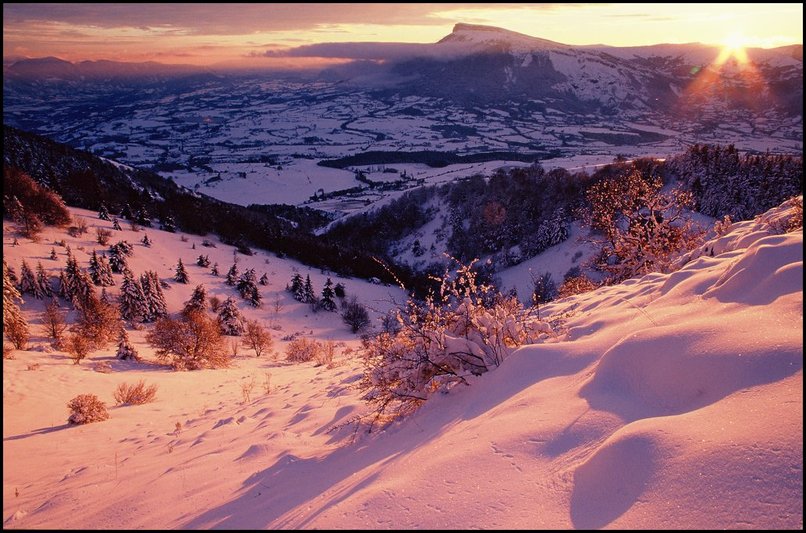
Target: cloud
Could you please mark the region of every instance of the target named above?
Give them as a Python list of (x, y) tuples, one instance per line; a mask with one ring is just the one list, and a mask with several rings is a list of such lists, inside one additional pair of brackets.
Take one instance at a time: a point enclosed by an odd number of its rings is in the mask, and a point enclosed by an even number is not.
[(414, 43), (364, 42), (346, 42), (344, 43), (323, 43), (307, 45), (279, 50), (269, 50), (255, 54), (260, 56), (273, 57), (303, 57), (336, 58), (359, 60), (397, 60), (409, 58), (425, 54), (434, 45)]

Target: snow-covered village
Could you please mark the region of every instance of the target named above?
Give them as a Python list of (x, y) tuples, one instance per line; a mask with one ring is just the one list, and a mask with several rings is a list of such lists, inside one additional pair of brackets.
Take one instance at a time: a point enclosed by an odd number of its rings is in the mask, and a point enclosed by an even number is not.
[(5, 4), (4, 10), (3, 253), (3, 526), (9, 529), (803, 529), (803, 159), (802, 4), (689, 4), (114, 4)]

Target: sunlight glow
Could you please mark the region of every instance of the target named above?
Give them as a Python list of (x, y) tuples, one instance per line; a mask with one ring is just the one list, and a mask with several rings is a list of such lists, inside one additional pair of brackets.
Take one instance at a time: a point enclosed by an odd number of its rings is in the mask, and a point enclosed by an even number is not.
[(743, 65), (748, 63), (748, 57), (746, 51), (749, 41), (741, 34), (735, 33), (726, 37), (722, 42), (723, 47), (721, 52), (715, 63), (719, 65), (723, 64), (733, 57), (738, 63)]

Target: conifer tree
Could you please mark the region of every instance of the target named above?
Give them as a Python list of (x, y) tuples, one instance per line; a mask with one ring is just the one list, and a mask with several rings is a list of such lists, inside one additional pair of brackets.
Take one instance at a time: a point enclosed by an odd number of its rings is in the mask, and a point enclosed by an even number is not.
[(208, 267), (210, 264), (209, 256), (203, 255), (200, 254), (197, 259), (197, 265), (203, 267)]
[(52, 247), (50, 255), (50, 259), (53, 260), (57, 260), (58, 258), (55, 248)]
[(42, 266), (41, 262), (38, 262), (36, 272), (36, 284), (40, 293), (46, 297), (53, 297), (53, 290), (51, 286), (50, 279)]
[(218, 262), (214, 263), (211, 269), (211, 274), (215, 276), (219, 276), (219, 273)]
[(242, 335), (245, 329), (243, 319), (235, 301), (232, 297), (228, 297), (222, 305), (218, 315), (218, 320), (221, 331), (224, 335), (238, 336)]
[(316, 304), (317, 300), (311, 281), (309, 275), (306, 275), (305, 283), (303, 289), (303, 297), (301, 301), (305, 303)]
[(287, 290), (292, 293), (293, 298), (299, 301), (303, 301), (304, 295), (303, 291), (304, 287), (303, 281), (301, 276), (297, 271), (293, 276), (290, 285)]
[(146, 247), (151, 247), (152, 243), (147, 234), (145, 234), (143, 238), (144, 239), (141, 239), (142, 244)]
[(332, 280), (328, 277), (323, 288), (322, 293), (322, 297), (320, 303), (321, 308), (327, 311), (335, 311), (337, 306), (334, 300), (335, 294), (333, 288), (333, 284)]
[(264, 272), (259, 281), (260, 284), (265, 286), (268, 285), (268, 277), (266, 273), (265, 274)]
[(195, 288), (189, 300), (184, 305), (183, 314), (188, 314), (194, 311), (199, 311), (206, 312), (208, 304), (207, 299), (207, 295), (205, 287), (203, 284), (198, 284)]
[(17, 303), (17, 299), (22, 303), (22, 299), (20, 294), (9, 275), (9, 268), (5, 260), (3, 260), (3, 332), (12, 342), (16, 348), (21, 349), (27, 345), (28, 335), (28, 325)]
[(22, 294), (31, 294), (37, 298), (42, 298), (42, 294), (38, 294), (35, 276), (33, 271), (23, 258), (21, 266), (19, 289)]
[(144, 321), (152, 321), (167, 316), (167, 306), (158, 276), (155, 271), (147, 271), (141, 275), (140, 282), (144, 293), (147, 312), (147, 316), (144, 317)]
[(182, 262), (181, 257), (178, 261), (174, 278), (177, 282), (185, 284), (188, 283), (189, 279), (188, 275)]
[(126, 241), (120, 241), (109, 248), (110, 253), (109, 262), (113, 272), (122, 273), (128, 269), (127, 257), (132, 255), (133, 249), (131, 245)]
[(127, 332), (125, 328), (121, 328), (118, 342), (118, 346), (116, 354), (116, 358), (123, 360), (130, 360), (139, 361), (140, 358), (136, 350), (130, 341)]
[(119, 220), (116, 216), (113, 220), (113, 228), (114, 230), (121, 231), (122, 229), (120, 225)]
[(232, 266), (229, 270), (226, 276), (226, 284), (234, 287), (237, 283), (239, 278), (239, 273), (236, 262)]
[(99, 219), (109, 221), (110, 219), (108, 208), (102, 203), (100, 206), (98, 216)]
[(133, 322), (149, 316), (146, 299), (143, 289), (139, 281), (135, 279), (131, 271), (125, 270), (124, 277), (120, 289), (119, 304), (120, 314), (123, 319)]

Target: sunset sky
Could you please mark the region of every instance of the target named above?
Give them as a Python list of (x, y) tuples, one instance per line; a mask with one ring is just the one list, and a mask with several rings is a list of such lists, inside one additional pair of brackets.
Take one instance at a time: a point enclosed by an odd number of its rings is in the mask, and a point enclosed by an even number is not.
[(450, 33), (455, 22), (491, 25), (567, 44), (603, 44), (617, 46), (696, 42), (715, 44), (738, 42), (746, 46), (771, 47), (802, 43), (803, 4), (383, 4), (3, 4), (3, 32), (4, 58), (55, 56), (66, 60), (105, 59), (121, 61), (153, 61), (204, 65), (236, 61), (298, 61), (302, 58), (265, 58), (284, 49), (313, 43), (370, 41), (424, 43), (435, 42)]

